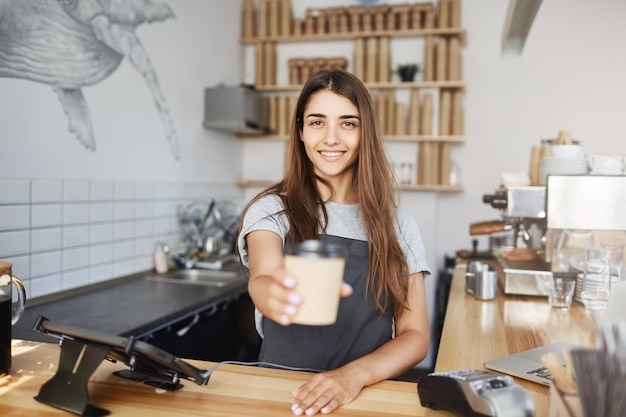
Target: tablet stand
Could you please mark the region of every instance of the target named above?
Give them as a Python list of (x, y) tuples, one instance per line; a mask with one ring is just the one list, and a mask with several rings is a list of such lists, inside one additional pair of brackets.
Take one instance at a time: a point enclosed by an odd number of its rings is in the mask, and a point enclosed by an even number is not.
[(65, 324), (54, 324), (44, 317), (39, 315), (33, 327), (35, 331), (61, 339), (61, 349), (58, 369), (53, 377), (42, 386), (36, 400), (78, 415), (88, 417), (101, 417), (109, 414), (109, 411), (90, 405), (87, 387), (90, 377), (104, 359), (123, 362), (131, 369), (114, 372), (115, 375), (135, 381), (143, 382), (148, 385), (169, 391), (173, 391), (182, 388), (181, 378), (188, 379), (200, 385), (207, 384), (210, 372), (201, 370), (166, 352), (144, 342), (137, 340), (134, 336), (122, 337)]
[(62, 342), (58, 369), (55, 375), (43, 385), (35, 399), (40, 402), (50, 405), (81, 416), (98, 417), (109, 415), (109, 411), (89, 404), (87, 385), (90, 377), (102, 361), (108, 356), (109, 348), (92, 343), (88, 344), (64, 338)]

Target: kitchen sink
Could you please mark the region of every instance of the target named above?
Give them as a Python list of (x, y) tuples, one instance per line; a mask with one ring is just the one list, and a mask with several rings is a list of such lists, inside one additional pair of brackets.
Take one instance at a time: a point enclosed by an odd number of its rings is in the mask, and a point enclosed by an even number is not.
[(181, 269), (158, 275), (156, 274), (146, 276), (146, 279), (153, 281), (186, 284), (204, 285), (208, 286), (223, 287), (237, 283), (245, 279), (241, 272), (219, 270), (197, 269)]

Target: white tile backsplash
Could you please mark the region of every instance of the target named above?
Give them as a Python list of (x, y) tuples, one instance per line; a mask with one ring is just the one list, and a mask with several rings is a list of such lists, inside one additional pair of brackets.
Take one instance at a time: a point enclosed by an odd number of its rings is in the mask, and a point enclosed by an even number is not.
[(56, 226), (61, 226), (63, 219), (63, 206), (60, 204), (46, 204), (42, 205), (31, 205), (31, 227), (35, 228), (39, 227)]
[[(0, 259), (13, 263), (14, 274), (22, 279), (26, 286), (28, 299), (140, 272), (153, 269), (152, 253), (157, 242), (164, 242), (175, 252), (180, 236), (180, 227), (177, 217), (177, 208), (193, 201), (224, 197), (213, 194), (220, 188), (202, 183), (181, 183), (138, 181), (27, 179), (0, 178)], [(242, 194), (240, 190), (233, 186), (224, 195)]]
[(31, 245), (30, 249), (33, 253), (61, 249), (63, 245), (62, 232), (62, 227), (55, 227), (53, 228), (31, 229)]
[(141, 239), (135, 240), (135, 253), (136, 257), (144, 255), (151, 255), (158, 240), (150, 238), (151, 239)]
[(65, 248), (69, 248), (78, 246), (87, 245), (89, 244), (89, 233), (90, 229), (88, 225), (84, 225), (80, 226), (63, 226), (63, 245)]
[(159, 235), (168, 233), (170, 230), (169, 225), (170, 227), (170, 221), (166, 218), (162, 218), (164, 219), (155, 219), (153, 222), (153, 233)]
[(101, 243), (105, 242), (109, 242), (113, 240), (113, 223), (107, 223), (105, 224), (92, 224), (90, 227), (90, 243), (93, 244)]
[(9, 230), (26, 229), (30, 227), (30, 205), (10, 205), (8, 206), (0, 206), (0, 230)]
[(169, 191), (169, 197), (178, 200), (183, 200), (186, 198), (185, 191), (185, 187), (181, 185), (177, 184), (172, 184)]
[(133, 258), (135, 255), (135, 249), (134, 251), (135, 246), (134, 241), (130, 240), (129, 241), (117, 242), (113, 245), (113, 256), (115, 261), (120, 260), (127, 260)]
[(91, 204), (90, 209), (91, 209), (90, 220), (92, 222), (99, 222), (112, 221), (114, 217), (114, 211), (112, 202), (108, 202), (104, 203), (95, 203)]
[(93, 181), (91, 184), (91, 192), (90, 198), (92, 201), (107, 200), (114, 200), (114, 181)]
[(140, 256), (135, 258), (134, 261), (134, 268), (135, 272), (144, 271), (153, 269), (153, 259), (151, 255), (150, 256), (146, 255), (147, 256)]
[(90, 267), (89, 274), (89, 282), (90, 284), (106, 281), (111, 279), (115, 277), (119, 277), (131, 274), (134, 272), (123, 268), (115, 268), (117, 264), (104, 264)]
[(154, 212), (154, 206), (152, 202), (150, 201), (138, 201), (135, 205), (135, 218), (141, 218), (152, 217)]
[(83, 269), (68, 271), (64, 271), (62, 275), (62, 289), (66, 290), (80, 287), (85, 285), (85, 283), (89, 282), (89, 268), (83, 268)]
[(135, 198), (139, 200), (150, 200), (154, 198), (154, 192), (155, 184), (151, 183), (137, 183), (135, 187)]
[(135, 182), (116, 182), (114, 188), (114, 199), (118, 201), (121, 200), (131, 200), (135, 199)]
[(73, 270), (81, 268), (87, 268), (90, 262), (89, 249), (88, 247), (79, 247), (81, 248), (67, 249), (63, 250), (63, 270)]
[(0, 232), (0, 259), (3, 259), (9, 256), (22, 254), (30, 252), (30, 230), (21, 230), (19, 231), (12, 231)]
[(72, 180), (68, 181), (63, 181), (63, 201), (67, 202), (71, 202), (73, 201), (78, 202), (85, 201), (89, 201), (90, 197), (90, 181)]
[(168, 183), (158, 183), (153, 185), (153, 197), (156, 199), (167, 199), (172, 197), (171, 192), (172, 184)]
[(155, 217), (170, 216), (175, 216), (175, 206), (174, 211), (171, 202), (167, 201), (156, 201), (153, 205), (153, 214)]
[(63, 225), (81, 224), (85, 224), (89, 223), (90, 213), (90, 205), (86, 203), (67, 203), (63, 205)]
[(31, 256), (31, 278), (62, 272), (62, 251), (56, 251), (40, 253), (33, 253)]
[[(56, 274), (43, 277), (33, 278), (30, 283), (30, 297), (32, 298), (46, 295), (61, 291), (62, 289), (62, 278), (61, 274)], [(27, 296), (28, 299), (28, 293)]]
[(30, 180), (24, 179), (0, 179), (0, 204), (11, 204), (30, 203)]
[(131, 239), (134, 238), (134, 221), (124, 221), (120, 222), (114, 222), (114, 239), (115, 241)]
[(105, 243), (107, 244), (95, 245), (90, 246), (90, 252), (89, 259), (91, 265), (96, 265), (106, 263), (110, 263), (113, 259), (113, 245), (110, 243)]
[[(113, 265), (112, 272), (112, 276), (123, 276), (132, 274), (136, 272), (134, 266), (134, 259), (135, 258), (118, 262)], [(92, 273), (92, 280), (96, 278)], [(94, 272), (94, 268), (92, 266), (92, 272)], [(97, 280), (94, 282), (98, 282)]]
[(62, 201), (63, 192), (62, 181), (58, 180), (33, 180), (31, 186), (31, 202), (36, 203), (57, 202)]
[(127, 220), (135, 218), (135, 202), (116, 202), (114, 206), (114, 218), (117, 220)]
[(153, 229), (153, 222), (150, 218), (150, 220), (139, 220), (135, 222), (135, 237), (139, 238), (142, 237), (150, 236), (154, 234)]

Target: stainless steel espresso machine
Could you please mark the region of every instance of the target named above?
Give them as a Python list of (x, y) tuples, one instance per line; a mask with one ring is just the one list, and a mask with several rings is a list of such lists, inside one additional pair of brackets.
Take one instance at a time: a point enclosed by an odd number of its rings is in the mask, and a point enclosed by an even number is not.
[(510, 294), (541, 295), (536, 284), (542, 275), (551, 275), (550, 263), (545, 260), (546, 243), (546, 186), (510, 186), (498, 189), (494, 194), (483, 195), (483, 202), (490, 205), (500, 211), (504, 232), (500, 231), (494, 232), (495, 237), (508, 235), (511, 239), (510, 246), (502, 245), (494, 251), (504, 273), (499, 276), (505, 293)]
[[(549, 175), (545, 186), (539, 187), (524, 186), (499, 189), (493, 194), (484, 196), (483, 201), (500, 211), (503, 223), (509, 226), (514, 242), (511, 249), (498, 254), (497, 259), (504, 273), (500, 278), (506, 294), (543, 295), (537, 284), (547, 274), (558, 272), (579, 275), (584, 268), (584, 254), (587, 248), (601, 245), (603, 241), (610, 240), (626, 243), (626, 175)], [(535, 256), (512, 256), (517, 252)]]
[(483, 201), (500, 211), (506, 229), (512, 231), (512, 248), (526, 248), (538, 250), (543, 249), (545, 242), (544, 238), (546, 225), (545, 198), (545, 186), (511, 186), (497, 190), (494, 194), (483, 195)]

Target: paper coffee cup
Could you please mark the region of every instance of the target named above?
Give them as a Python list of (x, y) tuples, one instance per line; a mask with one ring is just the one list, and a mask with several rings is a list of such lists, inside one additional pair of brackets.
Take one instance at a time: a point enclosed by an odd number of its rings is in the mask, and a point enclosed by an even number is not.
[(308, 240), (298, 244), (287, 245), (285, 249), (285, 267), (287, 271), (296, 281), (295, 291), (302, 297), (302, 301), (293, 319), (293, 323), (309, 325), (332, 325), (336, 320), (340, 296), (340, 290), (343, 280), (346, 252), (344, 248), (338, 245), (331, 244), (316, 240)]

